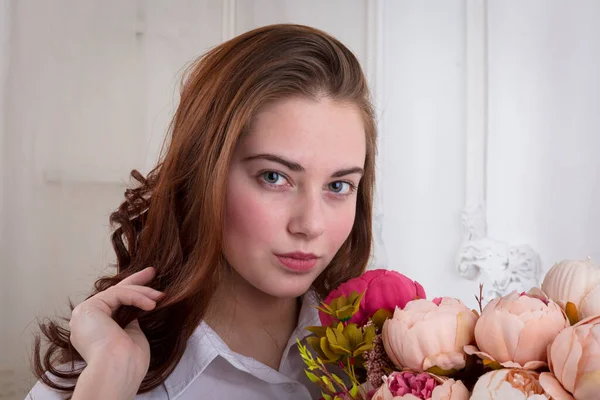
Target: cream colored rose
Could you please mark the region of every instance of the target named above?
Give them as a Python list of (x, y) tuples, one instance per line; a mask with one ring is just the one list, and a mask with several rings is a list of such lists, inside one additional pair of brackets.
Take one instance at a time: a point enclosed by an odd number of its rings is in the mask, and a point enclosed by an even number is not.
[(567, 303), (572, 303), (574, 305), (578, 319), (583, 319), (591, 316), (600, 315), (600, 266), (589, 258), (582, 261), (565, 260), (554, 265), (546, 275), (542, 285), (542, 289), (550, 299), (554, 300), (558, 304), (569, 314), (567, 307)]

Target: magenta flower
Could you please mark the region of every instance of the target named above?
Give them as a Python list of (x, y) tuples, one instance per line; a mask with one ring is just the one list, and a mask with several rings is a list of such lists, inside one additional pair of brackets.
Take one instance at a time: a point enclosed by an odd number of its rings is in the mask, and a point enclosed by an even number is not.
[(408, 372), (401, 372), (392, 375), (388, 381), (388, 387), (394, 396), (402, 396), (406, 394), (411, 394), (423, 399), (428, 399), (430, 398), (434, 388), (437, 386), (437, 382), (428, 373), (422, 373), (416, 374)]
[(383, 378), (384, 382), (378, 390), (373, 394), (372, 400), (469, 400), (469, 392), (462, 382), (451, 379), (438, 377), (428, 373), (422, 372), (411, 372), (407, 371), (401, 372), (391, 372), (390, 376)]
[[(403, 308), (409, 301), (426, 298), (425, 292), (422, 286), (418, 283), (395, 271), (381, 269), (366, 271), (362, 276), (350, 280), (342, 284), (328, 295), (323, 303), (328, 304), (334, 299), (343, 295), (347, 297), (354, 291), (360, 293), (365, 292), (359, 310), (348, 322), (363, 325), (380, 309), (387, 309), (392, 315), (396, 307)], [(329, 326), (333, 321), (333, 317), (324, 313), (319, 311), (319, 316), (323, 326)]]

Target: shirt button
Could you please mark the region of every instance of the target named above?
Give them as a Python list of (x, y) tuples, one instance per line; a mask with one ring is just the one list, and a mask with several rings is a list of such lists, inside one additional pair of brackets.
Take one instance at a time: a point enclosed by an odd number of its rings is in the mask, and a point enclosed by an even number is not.
[(289, 393), (294, 393), (297, 389), (297, 385), (293, 383), (288, 383), (284, 384), (284, 390)]

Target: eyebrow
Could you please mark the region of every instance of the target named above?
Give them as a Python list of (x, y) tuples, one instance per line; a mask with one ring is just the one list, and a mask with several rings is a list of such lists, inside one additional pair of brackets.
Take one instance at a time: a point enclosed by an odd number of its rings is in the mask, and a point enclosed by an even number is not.
[[(246, 162), (258, 159), (263, 159), (269, 161), (275, 162), (283, 165), (292, 171), (297, 172), (304, 172), (305, 168), (298, 163), (291, 161), (279, 156), (272, 154), (260, 154), (247, 157), (242, 161)], [(341, 177), (352, 174), (357, 174), (364, 175), (364, 169), (359, 167), (353, 167), (351, 168), (343, 169), (335, 172), (330, 176), (335, 177)]]
[(341, 177), (353, 174), (357, 174), (364, 175), (364, 169), (359, 167), (352, 167), (354, 168), (350, 168), (337, 171), (333, 174), (332, 173), (332, 177)]

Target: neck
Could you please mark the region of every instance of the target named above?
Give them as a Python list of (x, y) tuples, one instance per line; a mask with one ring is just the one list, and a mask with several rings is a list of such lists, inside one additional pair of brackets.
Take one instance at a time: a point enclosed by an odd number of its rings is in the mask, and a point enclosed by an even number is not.
[(205, 322), (216, 332), (232, 351), (253, 358), (274, 369), (278, 369), (286, 345), (297, 324), (300, 306), (297, 298), (278, 298), (267, 294), (254, 287), (236, 273), (232, 272), (216, 291), (205, 317)]

